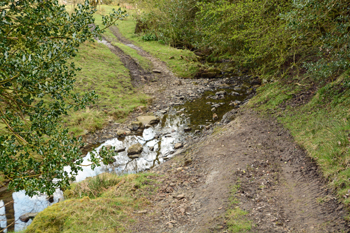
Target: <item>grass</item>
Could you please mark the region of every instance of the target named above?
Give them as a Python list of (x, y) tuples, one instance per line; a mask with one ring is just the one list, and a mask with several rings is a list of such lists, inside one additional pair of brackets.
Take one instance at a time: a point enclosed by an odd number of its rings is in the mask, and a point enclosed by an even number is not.
[(239, 183), (235, 185), (234, 185), (231, 190), (230, 204), (230, 208), (226, 211), (226, 215), (225, 216), (228, 229), (228, 231), (233, 233), (240, 232), (245, 232), (250, 231), (252, 227), (252, 223), (251, 221), (247, 219), (246, 215), (249, 213), (240, 209), (238, 205), (239, 203), (238, 199), (236, 198), (236, 194), (240, 186)]
[(58, 232), (123, 232), (128, 231), (128, 227), (134, 222), (133, 217), (135, 211), (143, 210), (150, 204), (146, 197), (156, 191), (153, 179), (155, 175), (147, 173), (141, 173), (122, 176), (110, 174), (105, 174), (74, 184), (70, 190), (65, 191), (65, 196), (70, 199), (60, 202), (51, 206), (39, 213), (31, 224), (26, 230), (26, 232), (47, 232), (51, 233)]
[(118, 23), (118, 27), (122, 35), (152, 55), (156, 57), (167, 64), (168, 68), (175, 74), (180, 77), (185, 78), (191, 78), (195, 75), (198, 70), (199, 64), (196, 57), (194, 53), (188, 50), (184, 50), (171, 47), (165, 44), (160, 41), (144, 41), (142, 38), (142, 34), (134, 34), (136, 23), (136, 21), (131, 15), (124, 20)]
[(123, 65), (119, 58), (108, 49), (105, 45), (97, 43), (86, 43), (79, 47), (79, 54), (72, 60), (77, 66), (83, 69), (77, 73), (75, 87), (75, 93), (81, 93), (94, 90), (98, 94), (99, 98), (96, 103), (84, 110), (70, 113), (70, 115), (64, 119), (64, 125), (69, 128), (76, 135), (83, 135), (101, 128), (111, 120), (121, 122), (127, 117), (129, 113), (139, 106), (145, 106), (147, 102), (148, 97), (140, 91), (134, 88), (132, 85), (128, 70)]
[[(128, 17), (121, 21), (117, 22), (119, 30), (124, 37), (130, 40), (136, 45), (167, 64), (168, 68), (172, 70), (177, 76), (185, 78), (191, 78), (195, 75), (198, 70), (199, 64), (197, 61), (196, 55), (191, 51), (174, 48), (164, 44), (160, 41), (144, 41), (142, 38), (142, 34), (134, 34), (136, 23), (136, 21), (132, 15), (137, 13), (135, 10), (127, 10), (129, 15)], [(102, 5), (97, 12), (95, 17), (96, 19), (96, 24), (101, 24), (102, 14), (108, 14), (113, 8), (117, 8), (117, 6)], [(147, 69), (147, 65), (145, 66), (144, 58), (140, 56), (135, 55), (131, 48), (122, 45), (119, 43), (114, 45), (116, 45), (122, 49), (123, 51), (137, 59), (143, 67)], [(109, 28), (105, 34), (109, 39), (114, 37)]]
[[(288, 100), (292, 98), (292, 94), (301, 93), (304, 91), (298, 86), (286, 85), (285, 82), (280, 81), (271, 84), (267, 84), (259, 89), (257, 95), (250, 101), (249, 106), (266, 113), (271, 113), (289, 130), (296, 142), (306, 150), (309, 156), (315, 160), (322, 170), (324, 176), (328, 179), (330, 187), (335, 190), (339, 198), (349, 207), (350, 201), (349, 193), (350, 187), (350, 114), (349, 108), (350, 104), (350, 90), (347, 86), (350, 80), (349, 71), (341, 75), (338, 79), (319, 88), (315, 94), (307, 104), (291, 108), (288, 104)], [(305, 91), (309, 87), (304, 87)], [(284, 104), (285, 107), (281, 108)]]

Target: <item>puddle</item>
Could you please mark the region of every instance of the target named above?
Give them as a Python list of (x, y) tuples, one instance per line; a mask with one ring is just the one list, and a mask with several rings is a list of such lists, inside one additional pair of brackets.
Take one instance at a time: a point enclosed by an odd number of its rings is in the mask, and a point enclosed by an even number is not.
[[(141, 136), (128, 136), (123, 139), (115, 138), (107, 141), (100, 145), (95, 145), (91, 147), (91, 151), (95, 146), (96, 153), (104, 146), (112, 145), (118, 150), (123, 148), (127, 149), (114, 155), (115, 162), (107, 166), (103, 165), (92, 170), (90, 167), (82, 167), (84, 170), (79, 172), (76, 178), (77, 181), (82, 181), (88, 177), (92, 177), (105, 172), (118, 174), (135, 173), (147, 170), (159, 165), (173, 156), (175, 152), (174, 145), (179, 142), (186, 143), (186, 138), (193, 136), (196, 130), (200, 130), (207, 125), (220, 121), (224, 114), (234, 108), (233, 103), (236, 101), (243, 101), (247, 98), (246, 89), (241, 89), (236, 87), (236, 89), (230, 88), (221, 88), (204, 92), (201, 98), (185, 102), (185, 104), (170, 108), (166, 114), (158, 114), (161, 120), (159, 124), (144, 130)], [(51, 205), (46, 195), (35, 196), (31, 198), (25, 195), (24, 191), (11, 193), (9, 191), (0, 193), (0, 227), (4, 228), (8, 224), (15, 220), (14, 227), (10, 227), (9, 230), (14, 231), (24, 230), (32, 221), (31, 219), (26, 223), (19, 220), (20, 216), (27, 213), (34, 213), (39, 212)], [(139, 158), (131, 159), (128, 156), (126, 151), (131, 145), (139, 143), (143, 146), (143, 150)], [(58, 189), (54, 195), (53, 204), (63, 197), (63, 193)], [(84, 165), (90, 164), (90, 151), (84, 158)], [(183, 132), (186, 127), (192, 127), (191, 132)], [(213, 114), (217, 114), (217, 119), (213, 121)], [(3, 205), (9, 202), (13, 202), (13, 204)], [(70, 171), (69, 166), (64, 169)]]

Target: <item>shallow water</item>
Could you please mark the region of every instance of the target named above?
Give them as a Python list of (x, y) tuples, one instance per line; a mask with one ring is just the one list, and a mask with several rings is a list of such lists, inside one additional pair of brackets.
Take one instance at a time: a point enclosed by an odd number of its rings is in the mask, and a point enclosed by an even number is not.
[[(223, 115), (235, 107), (228, 105), (234, 100), (244, 101), (247, 97), (244, 90), (235, 91), (229, 88), (212, 90), (204, 92), (201, 98), (189, 101), (182, 105), (170, 108), (166, 114), (157, 114), (161, 120), (159, 124), (144, 130), (141, 136), (128, 136), (122, 139), (115, 138), (107, 141), (95, 148), (96, 153), (104, 146), (112, 145), (117, 149), (125, 148), (126, 150), (115, 154), (116, 163), (108, 165), (102, 165), (93, 170), (89, 167), (83, 167), (76, 177), (76, 181), (82, 181), (88, 177), (92, 177), (105, 172), (120, 174), (142, 172), (160, 164), (173, 156), (175, 151), (174, 145), (179, 142), (186, 143), (186, 138), (194, 136), (196, 130), (200, 130), (207, 125), (220, 121)], [(0, 193), (0, 225), (3, 229), (7, 224), (7, 219), (15, 219), (15, 231), (22, 230), (32, 222), (32, 219), (25, 223), (20, 221), (19, 218), (22, 214), (40, 212), (52, 204), (47, 199), (46, 195), (35, 196), (31, 198), (25, 195), (24, 191), (12, 193), (6, 192)], [(133, 159), (129, 158), (126, 151), (129, 146), (138, 143), (143, 144), (143, 150), (139, 158)], [(63, 192), (58, 189), (54, 195), (54, 203), (63, 198)], [(83, 166), (89, 164), (90, 152), (84, 158)], [(9, 205), (4, 208), (3, 203), (13, 200), (13, 208)], [(219, 91), (227, 91), (221, 98), (216, 98)], [(187, 127), (192, 127), (191, 131), (186, 133), (183, 131)], [(213, 113), (216, 113), (219, 119), (213, 120)], [(68, 171), (71, 169), (67, 166), (64, 170)], [(215, 112), (212, 111), (214, 105), (216, 105)], [(239, 94), (237, 95), (232, 94), (233, 91)]]

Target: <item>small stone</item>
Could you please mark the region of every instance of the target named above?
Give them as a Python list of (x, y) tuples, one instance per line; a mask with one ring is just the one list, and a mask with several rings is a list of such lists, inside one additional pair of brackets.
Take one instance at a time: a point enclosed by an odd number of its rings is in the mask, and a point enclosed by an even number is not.
[(177, 143), (174, 145), (174, 149), (178, 149), (183, 147), (183, 144), (181, 143)]
[(193, 129), (190, 127), (185, 127), (184, 130), (184, 132), (189, 132)]
[(213, 120), (217, 120), (218, 118), (218, 116), (215, 112), (213, 115)]
[(142, 127), (142, 122), (138, 121), (133, 121), (135, 122), (131, 122), (130, 128), (132, 131), (136, 131), (140, 128)]
[(115, 152), (120, 153), (118, 152), (122, 152), (126, 150), (126, 147), (122, 147), (122, 148), (115, 149)]
[(156, 69), (155, 70), (154, 68), (153, 73), (161, 73), (161, 71)]
[(185, 194), (181, 194), (177, 196), (175, 196), (175, 198), (180, 200), (181, 199), (185, 198)]
[(138, 211), (135, 213), (140, 214), (145, 214), (149, 211), (145, 210), (141, 210), (143, 211)]
[(108, 150), (111, 150), (112, 148), (112, 146), (110, 145), (108, 145), (104, 147)]
[(195, 134), (197, 134), (201, 132), (200, 130), (195, 130)]
[(26, 214), (22, 215), (18, 218), (23, 222), (28, 222), (29, 220), (34, 218), (38, 213), (28, 213)]
[(218, 91), (220, 92), (216, 92), (215, 95), (219, 96), (222, 95), (226, 95), (226, 91)]
[(161, 110), (160, 113), (162, 114), (166, 114), (167, 112), (167, 110)]
[(117, 136), (120, 137), (125, 137), (126, 135), (126, 131), (122, 130), (118, 130), (117, 132)]
[(210, 110), (213, 112), (217, 111), (216, 110), (216, 108), (214, 107)]

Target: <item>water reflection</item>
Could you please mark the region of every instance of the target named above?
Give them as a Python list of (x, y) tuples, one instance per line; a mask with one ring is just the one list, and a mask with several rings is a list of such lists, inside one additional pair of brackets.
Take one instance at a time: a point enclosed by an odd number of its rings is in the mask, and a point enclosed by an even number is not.
[[(84, 180), (88, 177), (92, 177), (105, 172), (120, 174), (131, 173), (135, 173), (147, 170), (163, 162), (165, 157), (169, 158), (174, 151), (174, 144), (183, 140), (184, 136), (184, 128), (190, 123), (175, 114), (175, 110), (172, 110), (163, 120), (163, 121), (156, 126), (148, 128), (144, 130), (142, 136), (128, 136), (123, 139), (116, 138), (107, 141), (95, 149), (97, 154), (103, 146), (114, 146), (117, 150), (125, 148), (125, 151), (119, 152), (115, 157), (115, 163), (108, 165), (102, 165), (92, 170), (91, 167), (87, 166), (82, 167), (84, 171), (79, 171), (76, 177), (77, 182)], [(129, 158), (127, 154), (127, 148), (139, 142), (143, 146), (143, 150), (139, 157), (134, 159)], [(86, 157), (84, 157), (83, 165), (88, 165), (91, 157), (89, 152)], [(70, 167), (66, 167), (65, 170), (70, 173)]]
[[(32, 197), (27, 196), (24, 191), (14, 192), (14, 193), (8, 191), (0, 193), (0, 199), (2, 199), (0, 202), (0, 224), (1, 228), (5, 228), (9, 224), (8, 230), (4, 230), (4, 232), (11, 231), (19, 231), (25, 229), (32, 221), (31, 219), (27, 222), (22, 222), (19, 218), (23, 215), (29, 213), (37, 213), (43, 210), (52, 204), (49, 201), (47, 195), (39, 195)], [(53, 203), (58, 203), (59, 199), (63, 198), (63, 192), (57, 189), (53, 196), (54, 198)]]

